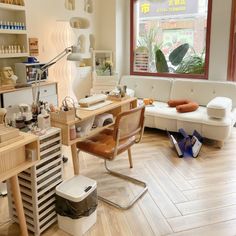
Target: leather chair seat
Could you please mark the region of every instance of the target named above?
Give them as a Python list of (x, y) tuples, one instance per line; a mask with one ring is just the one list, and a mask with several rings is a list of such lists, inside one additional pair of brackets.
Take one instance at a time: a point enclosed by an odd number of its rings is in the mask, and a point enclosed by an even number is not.
[[(109, 129), (104, 130), (98, 134), (77, 143), (77, 148), (78, 148), (82, 151), (95, 155), (103, 159), (107, 159), (110, 160), (114, 159), (114, 154), (116, 142), (113, 137), (113, 130)], [(118, 145), (117, 154), (119, 154), (123, 152), (132, 146), (135, 142), (135, 136), (131, 137), (131, 138), (120, 141)]]

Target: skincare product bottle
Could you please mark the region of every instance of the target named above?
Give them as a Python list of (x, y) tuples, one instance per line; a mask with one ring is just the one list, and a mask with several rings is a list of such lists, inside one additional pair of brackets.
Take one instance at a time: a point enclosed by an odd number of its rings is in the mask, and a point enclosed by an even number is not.
[(72, 140), (76, 138), (76, 129), (75, 125), (72, 125), (70, 128), (70, 139)]
[(45, 129), (50, 128), (50, 115), (45, 111), (47, 110), (43, 109), (41, 110), (41, 114), (39, 114), (37, 118), (38, 120), (38, 127), (41, 129)]

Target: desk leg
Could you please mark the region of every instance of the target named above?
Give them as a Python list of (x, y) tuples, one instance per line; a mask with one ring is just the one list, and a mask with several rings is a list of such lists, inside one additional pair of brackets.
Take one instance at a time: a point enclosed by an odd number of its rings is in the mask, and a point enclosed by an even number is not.
[(74, 173), (75, 175), (79, 175), (79, 157), (77, 152), (77, 148), (76, 144), (72, 144), (71, 147), (72, 159), (73, 163)]
[(17, 175), (16, 175), (12, 177), (11, 176), (10, 181), (11, 187), (14, 200), (17, 214), (21, 231), (22, 236), (28, 236), (28, 234), (26, 222), (23, 206), (22, 201), (19, 184)]

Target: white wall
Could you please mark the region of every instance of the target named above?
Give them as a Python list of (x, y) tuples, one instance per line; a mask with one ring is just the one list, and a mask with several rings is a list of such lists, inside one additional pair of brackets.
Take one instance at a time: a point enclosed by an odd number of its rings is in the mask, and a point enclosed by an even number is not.
[(130, 45), (129, 47), (130, 42), (129, 37), (130, 26), (130, 22), (129, 11), (130, 5), (129, 1), (125, 0), (96, 0), (95, 2), (96, 14), (95, 33), (97, 41), (96, 42), (96, 49), (105, 50), (112, 50), (114, 57), (114, 63), (116, 71), (120, 75), (129, 73), (129, 51)]
[(229, 47), (230, 26), (231, 12), (231, 0), (224, 0), (223, 2), (220, 0), (213, 0), (212, 18), (211, 33), (210, 61), (209, 68), (209, 80), (219, 80), (223, 81), (227, 80), (228, 53)]
[(126, 66), (130, 64), (130, 37), (129, 33), (125, 34), (121, 32), (129, 32), (130, 30), (130, 13), (129, 15), (130, 9), (130, 2), (126, 0), (118, 0), (120, 1), (116, 1), (116, 51), (116, 69), (120, 76), (121, 75), (128, 74), (130, 69)]
[(115, 53), (116, 33), (115, 21), (116, 9), (116, 3), (115, 5), (116, 0), (94, 0), (95, 6), (95, 28), (96, 48), (98, 50), (111, 50)]
[[(36, 37), (39, 41), (39, 56), (36, 57), (42, 62), (47, 62), (53, 58), (67, 47), (76, 44), (77, 44), (78, 35), (83, 34), (87, 37), (87, 47), (89, 47), (89, 34), (94, 32), (94, 14), (91, 14), (84, 12), (84, 0), (75, 0), (75, 11), (70, 11), (65, 8), (65, 0), (26, 0), (27, 20), (28, 37)], [(67, 62), (65, 57), (50, 68), (49, 75), (50, 80), (56, 81), (58, 82), (59, 102), (67, 95), (74, 96), (72, 85), (77, 83), (78, 87), (77, 94), (88, 94), (88, 86), (79, 87), (79, 82), (75, 82), (74, 80), (80, 80), (78, 71), (80, 67), (76, 67), (76, 62)], [(73, 17), (83, 17), (89, 19), (90, 23), (89, 29), (79, 30), (72, 29), (69, 24), (69, 20)], [(91, 57), (89, 50), (82, 57)], [(87, 81), (90, 86), (91, 84), (91, 77)], [(80, 81), (84, 84), (84, 79)]]

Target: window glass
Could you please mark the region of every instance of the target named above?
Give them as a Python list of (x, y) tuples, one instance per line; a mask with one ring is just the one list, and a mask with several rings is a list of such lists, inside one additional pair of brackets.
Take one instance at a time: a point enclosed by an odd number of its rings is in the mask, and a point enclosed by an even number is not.
[(132, 38), (131, 43), (132, 56), (131, 61), (131, 73), (154, 73), (180, 75), (192, 75), (192, 77), (206, 77), (208, 68), (209, 45), (208, 45), (210, 16), (209, 11), (211, 4), (211, 0), (132, 0), (131, 12), (132, 16), (131, 29)]

